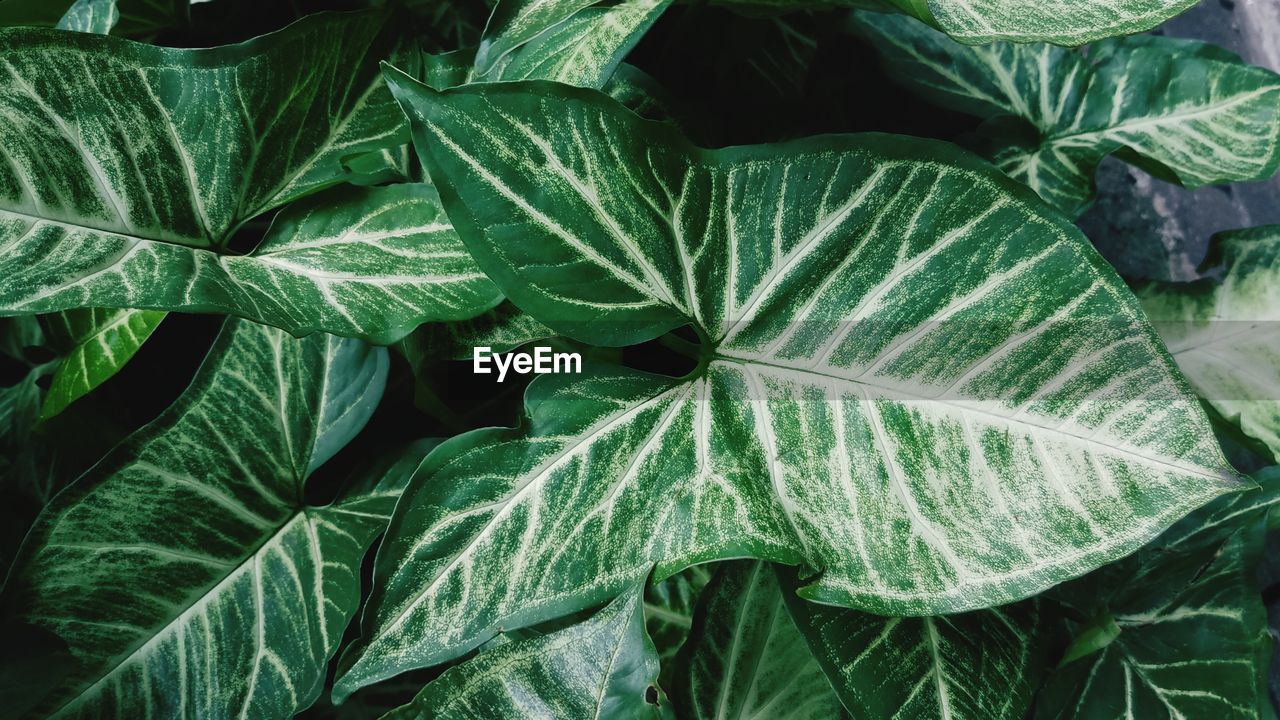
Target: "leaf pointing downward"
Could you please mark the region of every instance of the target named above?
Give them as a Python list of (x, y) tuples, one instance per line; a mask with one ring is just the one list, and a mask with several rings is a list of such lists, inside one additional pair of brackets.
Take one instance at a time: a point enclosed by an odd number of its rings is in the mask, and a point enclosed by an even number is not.
[(707, 151), (692, 147), (667, 126), (643, 121), (599, 94), (546, 83), (485, 85), (438, 94), (399, 75), (390, 78), (414, 125), (415, 142), (465, 243), (512, 301), (551, 328), (593, 343), (631, 343), (691, 321), (708, 340), (701, 370), (681, 380), (621, 370), (541, 378), (527, 390), (525, 430), (480, 430), (444, 443), (425, 464), (392, 521), (378, 561), (379, 584), (366, 610), (363, 643), (345, 656), (337, 694), (410, 667), (444, 661), (482, 642), (499, 627), (516, 627), (601, 602), (657, 565), (659, 580), (692, 563), (727, 557), (754, 557), (822, 570), (804, 596), (884, 614), (939, 614), (1019, 600), (1133, 550), (1185, 513), (1220, 494), (1245, 487), (1223, 461), (1201, 411), (1127, 290), (1076, 230), (1020, 186), (946, 145), (880, 135), (818, 138), (783, 145)]
[(359, 563), (368, 544), (381, 529), (411, 464), (388, 475), (385, 484), (324, 507), (306, 507), (302, 498), (304, 480), (361, 429), (381, 396), (387, 369), (386, 351), (318, 334), (300, 342), (274, 329), (230, 320), (190, 389), (164, 415), (137, 433), (56, 499), (34, 526), (5, 589), (5, 603), (22, 620), (59, 635), (77, 662), (66, 681), (43, 704), (43, 711), (56, 717), (283, 717), (306, 707), (321, 689), (327, 664), (359, 599)]

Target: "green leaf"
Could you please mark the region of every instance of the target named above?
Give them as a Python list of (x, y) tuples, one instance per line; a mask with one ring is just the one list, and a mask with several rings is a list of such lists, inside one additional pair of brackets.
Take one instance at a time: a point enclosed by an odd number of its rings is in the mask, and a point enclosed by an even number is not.
[(659, 664), (655, 650), (645, 630), (641, 587), (630, 589), (587, 620), (545, 635), (500, 645), (450, 669), (430, 684), (409, 704), (385, 715), (383, 720), (484, 718), (520, 720), (539, 718), (554, 720), (565, 718), (660, 718), (656, 685)]
[[(954, 38), (968, 44), (980, 44), (994, 41), (1043, 42), (1065, 45), (1078, 45), (1110, 37), (1134, 34), (1149, 30), (1195, 5), (1197, 0), (927, 0), (929, 14), (916, 12), (917, 17), (930, 21)], [(922, 0), (889, 0), (899, 6), (923, 4)]]
[(494, 353), (503, 353), (530, 343), (555, 337), (554, 332), (508, 302), (504, 302), (493, 309), (473, 319), (446, 323), (432, 323), (423, 325), (395, 345), (415, 369), (428, 362), (442, 360), (471, 360), (476, 347), (491, 347)]
[(882, 614), (943, 614), (1016, 601), (1133, 551), (1196, 506), (1245, 487), (1222, 458), (1203, 413), (1127, 289), (1075, 229), (1017, 184), (948, 145), (882, 135), (825, 137), (781, 145), (708, 151), (691, 147), (668, 125), (646, 122), (597, 93), (546, 83), (477, 85), (441, 94), (394, 74), (390, 80), (414, 122), (415, 142), (465, 243), (511, 300), (550, 327), (588, 343), (624, 345), (691, 322), (707, 340), (699, 369), (681, 380), (600, 366), (586, 375), (539, 377), (527, 390), (524, 428), (479, 430), (446, 442), (422, 467), (385, 539), (361, 643), (345, 655), (337, 695), (401, 671), (454, 658), (504, 628), (517, 627), (602, 602), (658, 564), (657, 579), (708, 559), (752, 557), (821, 570), (804, 596)]
[[(506, 81), (536, 79), (552, 80), (582, 87), (600, 87), (607, 81), (623, 58), (670, 4), (672, 0), (626, 0), (614, 5), (587, 7), (577, 0), (550, 2), (543, 0), (505, 0), (499, 4), (491, 24), (505, 17), (511, 5), (521, 5), (519, 21), (513, 21), (514, 26), (504, 26), (497, 37), (482, 41), (472, 75), (473, 80), (501, 80)], [(526, 39), (526, 29), (539, 22), (546, 22), (545, 27)], [(517, 51), (509, 48), (510, 43), (518, 39), (522, 44)], [(542, 13), (557, 10), (553, 17), (544, 18)]]
[(965, 614), (931, 617), (885, 617), (806, 602), (789, 590), (798, 585), (793, 572), (780, 570), (787, 606), (796, 625), (846, 707), (867, 717), (949, 718), (953, 720), (1023, 720), (1041, 683), (1047, 649), (1038, 604), (1035, 600)]
[(0, 0), (0, 27), (25, 26), (40, 26), (51, 27), (57, 24), (62, 17), (73, 4), (73, 0)]
[(372, 188), (342, 187), (291, 204), (277, 215), (260, 246), (247, 256), (220, 256), (213, 252), (169, 243), (81, 237), (79, 251), (54, 263), (39, 254), (40, 234), (35, 233), (0, 264), (16, 269), (11, 277), (0, 280), (0, 297), (10, 309), (45, 311), (86, 304), (234, 314), (300, 334), (323, 331), (384, 344), (398, 340), (423, 321), (467, 319), (499, 302), (502, 296), (477, 267), (447, 221), (434, 190), (428, 185), (405, 184)]
[(768, 563), (737, 561), (722, 564), (704, 591), (695, 614), (694, 627), (680, 657), (681, 666), (673, 685), (680, 716), (689, 720), (766, 717), (781, 720), (827, 720), (846, 716), (841, 703), (787, 612), (777, 580)]
[(547, 31), (567, 21), (580, 11), (596, 4), (597, 0), (499, 0), (489, 20), (475, 57), (474, 71), (477, 76), (488, 75), (505, 59), (519, 48), (534, 40)]
[(938, 28), (959, 42), (976, 45), (999, 41), (1023, 43), (1050, 43), (1070, 46), (1079, 45), (1110, 37), (1135, 34), (1149, 30), (1195, 5), (1197, 0), (832, 0), (805, 2), (798, 0), (720, 0), (726, 4), (780, 8), (788, 10), (821, 6), (903, 12)]
[(87, 33), (109, 34), (118, 21), (120, 16), (115, 0), (76, 0), (59, 21), (56, 26), (60, 29), (69, 30)]
[(1200, 396), (1247, 435), (1264, 443), (1274, 458), (1280, 457), (1280, 226), (1269, 226), (1215, 236), (1209, 265), (1221, 259), (1221, 281), (1204, 280), (1193, 283), (1151, 283), (1136, 291), (1178, 364)]
[(126, 309), (121, 310), (90, 308), (47, 315), (46, 322), (57, 328), (57, 333), (67, 340), (71, 348), (61, 359), (44, 400), (41, 419), (48, 419), (58, 414), (69, 405), (115, 375), (133, 356), (166, 315), (162, 312)]
[(709, 565), (695, 565), (646, 589), (645, 602), (646, 626), (658, 652), (661, 666), (660, 685), (665, 688), (677, 687), (672, 681), (676, 655), (687, 638), (692, 625), (695, 606), (706, 585), (712, 579)]
[[(998, 44), (966, 48), (921, 23), (902, 16), (863, 12), (854, 14), (861, 32), (879, 49), (892, 76), (909, 89), (944, 106), (991, 120), (983, 134), (991, 137), (990, 157), (1002, 170), (1033, 188), (1047, 201), (1067, 214), (1079, 215), (1094, 198), (1094, 175), (1102, 159), (1116, 152), (1163, 177), (1189, 187), (1269, 178), (1280, 165), (1280, 78), (1270, 71), (1244, 64), (1239, 58), (1213, 46), (1186, 40), (1148, 36), (1124, 38), (1095, 45), (1086, 52), (1045, 45)], [(1028, 127), (1020, 129), (1011, 119), (1020, 118)]]
[[(405, 121), (377, 74), (376, 60), (395, 52), (394, 30), (381, 12), (316, 16), (249, 43), (207, 50), (170, 50), (103, 37), (38, 30), (3, 30), (9, 72), (0, 81), (0, 132), (25, 140), (5, 145), (7, 162), (0, 165), (0, 312), (43, 312), (94, 306), (233, 313), (299, 333), (322, 330), (384, 343), (396, 340), (422, 321), (471, 317), (498, 302), (495, 290), (464, 257), (427, 189), (408, 187), (342, 192), (284, 212), (268, 240), (250, 257), (222, 254), (222, 247), (243, 222), (269, 209), (342, 181), (348, 174), (341, 159), (400, 144)], [(96, 77), (119, 77), (108, 98), (101, 87), (66, 84), (69, 77), (84, 77), (88, 66)], [(347, 232), (364, 251), (342, 252)], [(89, 112), (105, 102), (112, 113)]]
[(296, 340), (276, 330), (233, 319), (226, 326), (189, 390), (159, 418), (133, 436), (53, 501), (30, 532), (5, 590), (5, 604), (23, 621), (59, 635), (77, 661), (71, 674), (41, 706), (54, 717), (206, 716), (225, 712), (254, 717), (283, 717), (311, 704), (324, 682), (326, 666), (359, 600), (359, 565), (369, 543), (383, 528), (401, 486), (421, 456), (396, 466), (375, 489), (356, 492), (327, 507), (308, 507), (303, 500), (304, 480), (360, 430), (381, 397), (387, 370), (386, 351), (325, 335)]
[(55, 27), (89, 33), (104, 34), (109, 33), (131, 37), (140, 37), (152, 35), (161, 30), (189, 24), (189, 0), (74, 0), (0, 0), (0, 27), (28, 26)]
[(1119, 716), (1145, 718), (1271, 718), (1266, 682), (1272, 643), (1255, 577), (1262, 550), (1268, 510), (1280, 499), (1280, 475), (1272, 471), (1258, 476), (1264, 490), (1217, 501), (1180, 523), (1140, 553), (1057, 591), (1082, 616), (1098, 619), (1077, 629), (1078, 636), (1088, 634), (1099, 624), (1113, 623), (1119, 631), (1109, 643), (1095, 643), (1096, 652), (1065, 661), (1040, 692), (1037, 718), (1087, 718)]

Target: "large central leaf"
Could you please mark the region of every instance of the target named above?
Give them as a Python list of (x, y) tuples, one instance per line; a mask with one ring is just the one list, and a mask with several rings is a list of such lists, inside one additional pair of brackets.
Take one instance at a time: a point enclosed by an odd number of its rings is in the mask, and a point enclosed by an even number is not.
[(421, 454), (391, 472), (382, 486), (357, 492), (328, 507), (308, 507), (303, 500), (303, 481), (361, 429), (381, 397), (387, 370), (386, 351), (320, 334), (300, 341), (274, 329), (234, 320), (227, 325), (191, 388), (161, 417), (128, 440), (50, 505), (32, 530), (5, 590), (6, 605), (22, 620), (58, 635), (76, 659), (65, 679), (40, 708), (58, 717), (220, 716), (285, 717), (311, 704), (323, 683), (328, 658), (334, 651), (359, 598), (359, 565), (365, 549), (383, 526), (405, 477)]
[(702, 368), (680, 380), (621, 370), (542, 378), (527, 391), (528, 428), (478, 431), (447, 442), (430, 458), (392, 523), (378, 563), (383, 580), (366, 613), (366, 637), (338, 693), (407, 667), (452, 658), (495, 632), (608, 598), (656, 562), (660, 578), (698, 561), (747, 555), (821, 570), (802, 592), (810, 598), (891, 615), (952, 612), (1018, 600), (1129, 552), (1196, 506), (1243, 486), (1221, 457), (1203, 415), (1132, 296), (1071, 225), (1051, 213), (1025, 189), (950, 146), (879, 135), (819, 138), (778, 146), (699, 150), (667, 126), (640, 120), (600, 94), (543, 83), (480, 86), (439, 94), (396, 74), (390, 78), (414, 125), (415, 141), (466, 244), (511, 300), (554, 329), (594, 344), (635, 342), (689, 322), (706, 338)]

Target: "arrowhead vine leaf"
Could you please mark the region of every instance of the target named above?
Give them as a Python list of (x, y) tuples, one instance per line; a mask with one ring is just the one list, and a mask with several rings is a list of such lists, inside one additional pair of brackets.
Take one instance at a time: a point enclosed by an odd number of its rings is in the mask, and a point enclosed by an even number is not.
[(676, 684), (682, 690), (676, 701), (682, 716), (694, 720), (746, 717), (828, 720), (847, 716), (826, 677), (787, 612), (782, 591), (768, 563), (737, 561), (724, 564), (703, 592), (694, 627), (679, 659), (684, 676)]
[[(1111, 155), (1187, 188), (1272, 178), (1280, 164), (1280, 76), (1241, 61), (1271, 29), (1259, 5), (1199, 9), (1184, 22), (1140, 36), (1195, 0), (432, 0), (0, 0), (0, 571), (0, 715), (17, 718), (458, 719), (895, 718), (965, 720), (1276, 718), (1267, 688), (1280, 687), (1266, 611), (1280, 594), (1280, 566), (1263, 552), (1275, 541), (1280, 392), (1280, 230), (1270, 226), (1218, 235), (1195, 283), (1144, 283), (1143, 252), (1125, 253), (1126, 284), (1071, 221), (1101, 195), (1083, 226), (1110, 253), (1116, 228), (1158, 217), (1166, 253), (1198, 257), (1178, 231), (1185, 223), (1245, 226), (1206, 207), (1259, 218), (1274, 182), (1181, 200), (1165, 185), (1146, 208), (1147, 176), (1095, 171)], [(1231, 39), (1226, 49), (1178, 38), (1189, 33)], [(877, 52), (892, 78), (870, 69)]]
[[(1095, 643), (1091, 653), (1068, 657), (1047, 683), (1038, 701), (1038, 715), (1048, 718), (1090, 718), (1116, 711), (1135, 717), (1187, 717), (1259, 718), (1273, 715), (1267, 699), (1266, 671), (1272, 657), (1264, 606), (1255, 589), (1255, 573), (1270, 510), (1279, 499), (1276, 482), (1280, 479), (1274, 468), (1258, 476), (1262, 490), (1219, 500), (1179, 523), (1147, 550), (1058, 591), (1082, 618), (1090, 618), (1093, 625), (1112, 622), (1117, 629), (1108, 642)], [(1078, 637), (1089, 630), (1077, 624)]]
[[(76, 670), (44, 704), (53, 716), (206, 714), (232, 706), (251, 716), (276, 715), (306, 708), (319, 692), (327, 662), (358, 600), (358, 566), (366, 546), (379, 531), (412, 464), (388, 477), (388, 483), (317, 509), (303, 504), (303, 482), (361, 428), (381, 396), (387, 368), (386, 354), (352, 341), (318, 336), (302, 341), (249, 322), (229, 322), (193, 385), (169, 411), (135, 435), (55, 501), (32, 531), (5, 591), (8, 606), (21, 608), (20, 619), (58, 634), (76, 659)], [(187, 688), (174, 696), (151, 695), (147, 685)]]
[[(343, 157), (393, 144), (404, 123), (368, 57), (393, 52), (395, 39), (383, 13), (317, 17), (245, 46), (193, 51), (163, 50), (106, 38), (27, 30), (5, 31), (1, 41), (17, 50), (5, 55), (8, 113), (0, 113), (0, 133), (12, 138), (0, 176), (0, 309), (10, 312), (46, 312), (90, 306), (227, 312), (300, 333), (322, 330), (387, 344), (426, 320), (464, 319), (491, 307), (500, 298), (458, 247), (428, 188), (410, 187), (349, 191), (288, 210), (276, 230), (251, 256), (226, 255), (223, 247), (239, 225), (262, 212), (344, 179)], [(115, 85), (78, 98), (62, 87), (62, 75), (93, 63), (108, 63)], [(78, 103), (103, 102), (104, 92), (112, 92), (114, 112), (84, 122)], [(265, 72), (303, 50), (315, 56), (287, 75)], [(333, 114), (315, 115), (304, 108), (328, 106)], [(204, 109), (191, 114), (193, 93)], [(274, 100), (255, 101), (253, 92)]]
[(903, 716), (965, 719), (1018, 720), (1026, 717), (1043, 672), (1048, 644), (1038, 604), (1034, 601), (958, 615), (913, 618), (885, 617), (804, 602), (794, 595), (795, 580), (790, 577), (781, 590), (796, 625), (846, 707), (877, 717)]
[[(1071, 215), (1082, 213), (1094, 195), (1094, 174), (1101, 159), (1116, 152), (1161, 176), (1189, 187), (1270, 178), (1280, 166), (1280, 76), (1245, 64), (1230, 53), (1203, 43), (1162, 37), (1138, 36), (1106, 41), (1083, 51), (1044, 45), (999, 44), (966, 48), (918, 22), (903, 17), (876, 13), (857, 13), (857, 25), (879, 50), (895, 80), (941, 105), (991, 120), (987, 133), (993, 135), (992, 160), (1013, 177), (1029, 185), (1054, 206)], [(1028, 133), (1019, 133), (1009, 119), (1026, 121)]]
[(976, 45), (1000, 41), (1023, 43), (1050, 43), (1069, 46), (1079, 45), (1109, 37), (1127, 35), (1146, 31), (1195, 5), (1195, 0), (811, 0), (719, 0), (725, 4), (780, 9), (830, 6), (901, 12), (933, 25), (959, 42)]
[(951, 149), (874, 135), (712, 151), (691, 147), (668, 126), (640, 120), (600, 94), (543, 83), (480, 85), (439, 94), (399, 74), (388, 74), (452, 221), (475, 258), (511, 300), (548, 326), (584, 342), (619, 344), (639, 341), (691, 322), (707, 340), (699, 369), (683, 380), (603, 368), (584, 378), (542, 377), (528, 389), (526, 429), (477, 431), (448, 441), (425, 463), (388, 529), (361, 644), (346, 656), (337, 694), (407, 669), (456, 657), (494, 633), (598, 602), (657, 563), (659, 579), (695, 562), (746, 555), (820, 570), (802, 592), (808, 598), (892, 615), (955, 612), (1018, 600), (1129, 552), (1205, 501), (1244, 487), (1220, 458), (1204, 417), (1132, 298), (1076, 231), (1015, 184)]
[(633, 588), (585, 621), (543, 636), (518, 640), (481, 653), (476, 658), (448, 670), (419, 693), (411, 703), (384, 716), (386, 720), (498, 718), (615, 718), (623, 720), (661, 717), (656, 686), (659, 659), (645, 630), (641, 589)]

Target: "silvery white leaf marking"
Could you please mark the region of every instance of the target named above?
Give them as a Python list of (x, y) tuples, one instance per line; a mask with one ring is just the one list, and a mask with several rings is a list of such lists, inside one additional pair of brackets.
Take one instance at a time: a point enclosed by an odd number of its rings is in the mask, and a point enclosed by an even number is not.
[(1127, 554), (1214, 496), (1246, 488), (1220, 455), (1203, 413), (1129, 291), (1075, 229), (1017, 184), (948, 145), (877, 135), (819, 138), (778, 145), (708, 151), (692, 147), (667, 125), (645, 122), (598, 93), (539, 83), (480, 85), (441, 94), (393, 74), (393, 88), (410, 114), (418, 147), (469, 250), (514, 303), (556, 331), (596, 344), (636, 343), (690, 322), (706, 337), (704, 367), (682, 380), (602, 367), (584, 377), (548, 376), (530, 385), (522, 428), (481, 430), (446, 442), (421, 469), (387, 534), (360, 644), (344, 655), (336, 695), (407, 669), (456, 657), (504, 628), (519, 627), (605, 600), (656, 565), (659, 580), (695, 562), (751, 557), (819, 569), (803, 596), (885, 615), (947, 614), (1019, 600)]
[[(1036, 190), (1048, 203), (1073, 216), (1085, 210), (1094, 193), (1094, 176), (1100, 160), (1115, 152), (1128, 149), (1144, 167), (1188, 187), (1269, 178), (1280, 165), (1280, 77), (1262, 68), (1249, 66), (1230, 53), (1199, 42), (1162, 37), (1138, 36), (1105, 41), (1089, 48), (1087, 53), (1043, 44), (1021, 45), (1002, 43), (968, 48), (916, 21), (900, 16), (864, 12), (855, 14), (861, 33), (880, 49), (892, 76), (911, 90), (945, 106), (987, 119), (988, 154), (1001, 169)], [(1021, 129), (1013, 118), (1026, 121)]]
[(234, 319), (228, 323), (190, 389), (165, 414), (135, 434), (48, 506), (27, 538), (4, 592), (21, 620), (57, 634), (76, 660), (67, 677), (42, 703), (43, 712), (55, 717), (287, 717), (311, 704), (323, 685), (327, 664), (359, 599), (359, 567), (366, 547), (383, 527), (403, 483), (422, 455), (395, 467), (373, 488), (362, 488), (326, 507), (309, 507), (302, 500), (306, 475), (362, 427), (381, 396), (387, 373), (386, 351), (321, 334), (299, 341), (280, 331)]

